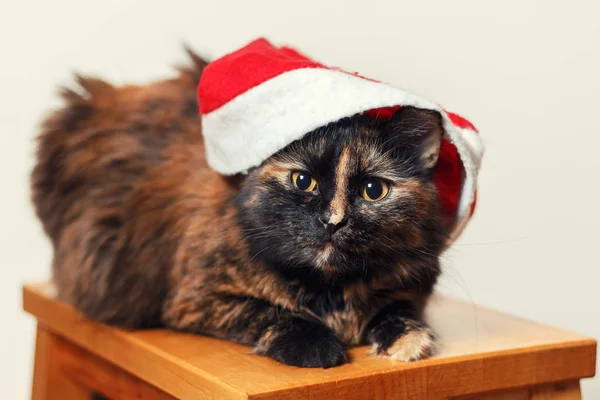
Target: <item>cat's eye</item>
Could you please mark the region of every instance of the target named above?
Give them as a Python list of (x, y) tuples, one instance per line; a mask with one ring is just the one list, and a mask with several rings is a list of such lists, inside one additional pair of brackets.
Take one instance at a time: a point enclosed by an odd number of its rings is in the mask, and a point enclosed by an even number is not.
[(373, 202), (381, 200), (386, 197), (389, 192), (389, 184), (381, 179), (371, 179), (364, 182), (361, 187), (360, 192), (361, 197), (370, 202)]
[(300, 190), (307, 192), (311, 192), (315, 190), (317, 184), (315, 179), (309, 174), (305, 172), (297, 171), (292, 173), (291, 178), (293, 185)]

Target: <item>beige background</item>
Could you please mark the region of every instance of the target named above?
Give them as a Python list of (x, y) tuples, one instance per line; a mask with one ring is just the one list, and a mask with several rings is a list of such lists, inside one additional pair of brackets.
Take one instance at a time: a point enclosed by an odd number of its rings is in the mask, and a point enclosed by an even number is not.
[[(438, 289), (472, 301), (599, 338), (600, 267), (597, 256), (600, 245), (599, 131), (600, 85), (600, 4), (597, 0), (545, 1), (506, 0), (498, 3), (478, 0), (434, 1), (235, 1), (124, 1), (85, 2), (80, 0), (24, 1), (0, 0), (0, 299), (0, 399), (26, 399), (29, 393), (33, 344), (33, 321), (20, 311), (19, 283), (48, 278), (51, 249), (29, 207), (28, 181), (37, 124), (44, 113), (57, 104), (56, 84), (70, 84), (72, 70), (101, 75), (113, 82), (142, 82), (172, 74), (171, 64), (186, 60), (180, 45), (184, 40), (208, 56), (217, 56), (263, 34), (277, 42), (291, 44), (326, 62), (392, 83), (429, 98), (469, 117), (484, 134), (487, 150), (480, 181), (480, 205), (475, 218), (456, 247), (445, 256), (445, 276)], [(600, 398), (599, 379), (584, 382), (584, 393), (588, 399)]]

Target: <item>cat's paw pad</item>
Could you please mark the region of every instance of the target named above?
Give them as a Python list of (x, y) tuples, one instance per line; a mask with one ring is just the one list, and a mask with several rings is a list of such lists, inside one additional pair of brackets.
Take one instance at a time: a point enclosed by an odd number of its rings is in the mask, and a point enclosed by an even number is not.
[(329, 368), (343, 364), (348, 361), (344, 345), (329, 328), (315, 322), (298, 319), (294, 319), (293, 322), (280, 326), (275, 326), (265, 333), (255, 349), (256, 353), (265, 355), (285, 364), (295, 366), (309, 368)]
[(432, 330), (428, 328), (424, 328), (416, 330), (411, 330), (401, 335), (387, 348), (377, 344), (373, 344), (373, 351), (376, 355), (406, 362), (414, 361), (426, 358), (432, 355), (436, 352), (436, 337)]

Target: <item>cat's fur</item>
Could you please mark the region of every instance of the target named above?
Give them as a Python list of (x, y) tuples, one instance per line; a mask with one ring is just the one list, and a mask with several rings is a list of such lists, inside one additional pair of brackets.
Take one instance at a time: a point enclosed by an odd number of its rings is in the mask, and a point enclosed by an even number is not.
[[(181, 69), (178, 77), (148, 85), (115, 87), (97, 79), (79, 78), (82, 92), (64, 91), (67, 106), (47, 119), (39, 138), (38, 161), (32, 175), (33, 199), (39, 216), (54, 247), (53, 273), (60, 299), (69, 302), (90, 318), (128, 328), (162, 326), (224, 338), (255, 347), (255, 351), (288, 364), (309, 367), (331, 367), (347, 361), (346, 346), (372, 343), (375, 353), (408, 361), (425, 357), (434, 350), (434, 335), (422, 320), (422, 310), (437, 278), (446, 229), (438, 214), (438, 202), (431, 174), (442, 132), (439, 114), (404, 107), (387, 125), (365, 116), (349, 118), (319, 129), (294, 143), (243, 176), (223, 177), (207, 167), (195, 90), (206, 62), (192, 54), (193, 67)], [(358, 188), (364, 177), (379, 176), (393, 183), (388, 198), (371, 204), (358, 196)], [(295, 170), (309, 170), (319, 183), (317, 193), (303, 193), (291, 184), (290, 173)], [(320, 219), (331, 219), (334, 213), (344, 224), (325, 245), (327, 233)]]

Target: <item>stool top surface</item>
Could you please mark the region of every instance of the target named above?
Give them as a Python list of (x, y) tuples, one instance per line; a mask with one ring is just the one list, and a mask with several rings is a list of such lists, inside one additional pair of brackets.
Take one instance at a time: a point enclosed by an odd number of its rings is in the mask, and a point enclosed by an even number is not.
[(427, 319), (441, 338), (441, 350), (436, 356), (423, 361), (405, 363), (369, 355), (367, 346), (350, 349), (351, 363), (331, 369), (304, 369), (282, 365), (268, 358), (254, 355), (248, 347), (221, 340), (163, 329), (134, 331), (125, 331), (87, 320), (70, 306), (56, 300), (52, 283), (23, 286), (23, 307), (51, 331), (176, 397), (191, 398), (237, 399), (241, 398), (264, 399), (322, 399), (336, 397), (348, 399), (387, 398), (397, 396), (410, 399), (412, 394), (423, 396), (418, 398), (442, 398), (478, 392), (590, 377), (595, 374), (596, 341), (581, 335), (543, 325), (446, 297), (434, 296), (428, 306)]

